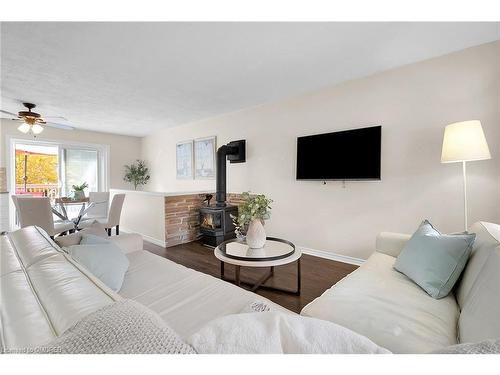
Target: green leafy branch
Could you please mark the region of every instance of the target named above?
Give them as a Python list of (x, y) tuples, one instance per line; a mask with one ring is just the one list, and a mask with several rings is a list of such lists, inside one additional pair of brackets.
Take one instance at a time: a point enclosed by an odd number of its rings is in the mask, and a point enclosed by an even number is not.
[(241, 231), (241, 230), (246, 228), (252, 220), (256, 220), (257, 219), (263, 221), (269, 219), (272, 207), (269, 205), (274, 201), (268, 198), (264, 195), (251, 195), (249, 191), (242, 193), (242, 198), (244, 199), (244, 203), (239, 206), (238, 214), (237, 218), (235, 215), (231, 215), (234, 224), (237, 229)]
[(83, 184), (79, 185), (72, 185), (72, 189), (75, 191), (84, 191), (89, 186), (88, 183), (84, 182)]
[(146, 165), (145, 161), (140, 160), (136, 160), (136, 163), (129, 165), (125, 165), (125, 170), (124, 181), (128, 182), (133, 184), (135, 191), (139, 185), (146, 185), (150, 179), (149, 170)]

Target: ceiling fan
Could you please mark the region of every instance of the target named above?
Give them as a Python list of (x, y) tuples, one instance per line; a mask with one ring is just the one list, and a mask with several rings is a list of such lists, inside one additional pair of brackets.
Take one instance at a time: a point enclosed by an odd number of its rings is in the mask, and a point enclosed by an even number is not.
[[(25, 111), (19, 111), (17, 115), (13, 113), (4, 110), (0, 110), (1, 113), (6, 114), (10, 116), (17, 116), (17, 118), (10, 118), (13, 120), (23, 122), (18, 126), (18, 130), (25, 134), (30, 133), (35, 136), (39, 134), (43, 131), (45, 126), (66, 130), (73, 130), (74, 128), (68, 125), (58, 123), (50, 121), (46, 121), (40, 114), (32, 111), (32, 109), (36, 107), (36, 105), (31, 103), (23, 103), (23, 105), (29, 110)], [(57, 118), (65, 120), (65, 117), (45, 117), (58, 119)]]

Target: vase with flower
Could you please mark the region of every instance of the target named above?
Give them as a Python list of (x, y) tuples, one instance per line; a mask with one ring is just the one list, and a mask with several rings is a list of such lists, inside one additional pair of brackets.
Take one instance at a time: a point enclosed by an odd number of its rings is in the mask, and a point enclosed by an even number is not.
[(243, 192), (242, 196), (244, 203), (239, 206), (238, 216), (232, 216), (236, 231), (237, 237), (241, 239), (245, 238), (247, 245), (252, 249), (258, 249), (264, 247), (266, 240), (266, 234), (264, 226), (265, 220), (269, 220), (270, 216), (271, 207), (270, 205), (273, 201), (264, 195), (251, 195), (250, 192)]

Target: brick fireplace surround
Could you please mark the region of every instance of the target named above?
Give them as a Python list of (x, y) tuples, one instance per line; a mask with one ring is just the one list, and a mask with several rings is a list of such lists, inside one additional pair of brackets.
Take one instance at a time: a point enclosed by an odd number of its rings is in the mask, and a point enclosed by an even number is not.
[[(189, 195), (170, 196), (164, 197), (165, 205), (165, 237), (166, 247), (171, 247), (177, 245), (194, 241), (200, 238), (200, 233), (199, 210), (204, 204), (205, 194), (187, 194)], [(227, 203), (239, 206), (243, 201), (241, 194), (235, 193), (227, 193)], [(211, 193), (214, 195), (213, 203), (215, 200), (215, 193)]]

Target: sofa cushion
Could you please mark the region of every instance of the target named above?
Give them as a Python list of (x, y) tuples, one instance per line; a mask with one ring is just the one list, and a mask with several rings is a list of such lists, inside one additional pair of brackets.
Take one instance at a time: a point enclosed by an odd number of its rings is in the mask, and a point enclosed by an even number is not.
[(491, 252), (470, 290), (467, 295), (461, 313), (459, 321), (459, 334), (460, 342), (476, 342), (489, 339), (500, 339), (500, 245), (492, 252)]
[(2, 270), (0, 282), (2, 301), (0, 305), (0, 319), (2, 327), (2, 344), (5, 350), (29, 348), (45, 344), (62, 333), (88, 314), (121, 298), (70, 259), (50, 238), (44, 231), (37, 227), (31, 226), (10, 233), (6, 236), (1, 236), (1, 255)]
[(486, 222), (477, 222), (472, 225), (469, 230), (471, 232), (476, 233), (476, 237), (468, 263), (463, 273), (461, 280), (457, 286), (456, 295), (459, 306), (463, 308), (472, 289), (476, 280), (480, 274), (487, 260), (490, 256), (500, 244), (500, 225)]
[(376, 240), (376, 250), (377, 252), (396, 257), (400, 254), (407, 242), (411, 237), (411, 235), (398, 233), (386, 232), (382, 232), (377, 235)]
[(426, 220), (425, 220), (404, 246), (393, 267), (407, 276), (426, 291), (433, 298), (441, 298), (447, 296), (451, 291), (461, 274), (466, 264), (470, 254), (475, 237), (475, 234), (464, 234), (448, 235), (442, 234), (438, 231)]
[(143, 248), (143, 240), (141, 235), (134, 233), (125, 233), (118, 236), (114, 236), (108, 237), (106, 233), (99, 230), (95, 232), (86, 230), (91, 228), (86, 228), (80, 232), (60, 237), (56, 237), (55, 241), (65, 251), (67, 247), (80, 244), (83, 235), (88, 234), (95, 235), (113, 243), (117, 245), (121, 249), (123, 253), (127, 253), (142, 250)]
[(35, 293), (29, 288), (27, 276), (19, 260), (14, 247), (7, 236), (0, 236), (0, 263), (2, 271), (0, 277), (0, 293), (2, 302), (0, 305), (0, 322), (2, 326), (1, 335), (3, 349), (7, 351), (14, 349), (27, 347), (52, 340), (56, 335), (45, 313), (45, 311), (38, 301)]
[(130, 264), (125, 276), (122, 288), (119, 293), (123, 297), (135, 300), (156, 312), (183, 338), (187, 338), (211, 320), (229, 314), (239, 313), (254, 302), (263, 302), (274, 310), (290, 313), (290, 311), (262, 297), (214, 277), (188, 268), (147, 251), (138, 251), (127, 254)]
[(16, 231), (9, 233), (8, 238), (14, 249), (16, 255), (19, 259), (21, 265), (27, 268), (34, 264), (59, 253), (59, 249), (50, 238), (43, 229), (35, 226), (30, 226), (29, 229)]
[(119, 247), (121, 251), (125, 254), (137, 251), (143, 251), (143, 241), (142, 236), (136, 233), (125, 233), (117, 236), (108, 237), (109, 241), (113, 243)]
[(432, 298), (423, 290), (404, 275), (393, 269), (394, 257), (376, 252), (359, 268), (325, 292), (302, 310), (301, 315), (319, 318), (333, 322), (366, 336), (379, 345), (397, 353), (424, 353), (457, 343), (457, 325), (459, 310), (453, 294), (438, 300)]
[(103, 244), (107, 244), (112, 243), (108, 239), (103, 237), (90, 234), (86, 234), (84, 233), (81, 238), (80, 245), (88, 245)]

